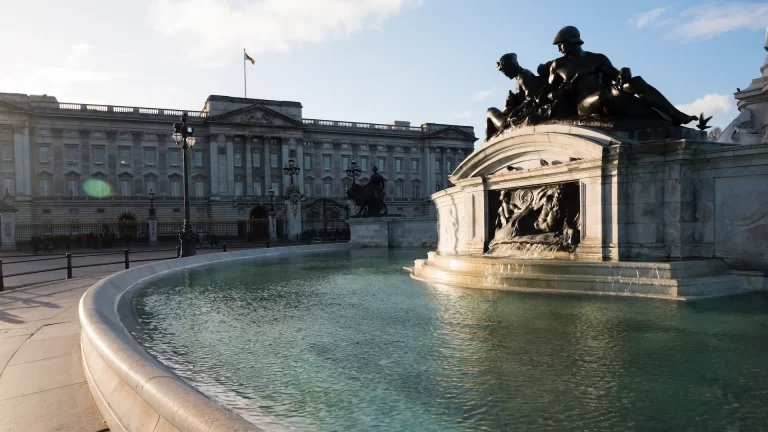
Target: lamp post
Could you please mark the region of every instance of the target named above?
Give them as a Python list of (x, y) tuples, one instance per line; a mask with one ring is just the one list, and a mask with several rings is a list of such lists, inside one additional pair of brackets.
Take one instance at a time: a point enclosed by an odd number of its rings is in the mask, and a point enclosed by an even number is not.
[(173, 124), (174, 128), (173, 139), (177, 146), (181, 148), (182, 153), (183, 173), (183, 191), (184, 213), (185, 217), (183, 223), (182, 231), (179, 236), (181, 243), (181, 250), (180, 257), (194, 256), (196, 252), (195, 246), (196, 242), (196, 235), (193, 231), (191, 225), (190, 209), (188, 191), (188, 172), (187, 149), (195, 145), (194, 129), (187, 124), (187, 113), (185, 112), (181, 118), (181, 122)]
[(270, 210), (269, 210), (272, 214), (274, 211), (274, 199), (275, 191), (272, 189), (269, 190), (270, 202)]
[(288, 165), (284, 166), (283, 170), (285, 175), (289, 175), (290, 177), (290, 185), (292, 186), (294, 185), (293, 176), (298, 174), (300, 172), (300, 168), (296, 165), (294, 159), (292, 158), (288, 160)]
[(348, 169), (346, 169), (347, 176), (352, 178), (352, 185), (353, 183), (354, 185), (356, 176), (360, 175), (361, 171), (357, 166), (356, 161), (352, 160)]
[(153, 205), (154, 197), (155, 199), (155, 194), (153, 190), (150, 190), (148, 194), (150, 202), (150, 206), (149, 215), (150, 217), (154, 217), (155, 215), (155, 210)]

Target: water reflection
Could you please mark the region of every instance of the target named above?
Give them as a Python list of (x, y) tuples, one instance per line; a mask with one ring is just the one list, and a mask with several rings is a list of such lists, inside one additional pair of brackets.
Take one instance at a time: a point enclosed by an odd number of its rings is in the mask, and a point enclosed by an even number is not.
[(263, 263), (243, 262), (173, 274), (143, 289), (134, 304), (143, 326), (138, 336), (151, 352), (207, 394), (256, 423), (273, 429), (282, 426), (303, 430), (701, 430), (762, 430), (767, 423), (768, 355), (764, 342), (768, 321), (764, 313), (767, 299), (760, 295), (689, 304), (658, 300), (517, 293), (464, 289), (414, 282), (400, 269), (424, 252), (366, 250), (315, 257)]

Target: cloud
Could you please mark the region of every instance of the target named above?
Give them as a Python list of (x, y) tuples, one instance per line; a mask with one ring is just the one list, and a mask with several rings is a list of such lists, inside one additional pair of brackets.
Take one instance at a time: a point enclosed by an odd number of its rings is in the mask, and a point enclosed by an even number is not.
[(472, 113), (469, 111), (464, 111), (460, 113), (459, 113), (454, 116), (456, 118), (470, 118), (472, 117)]
[(70, 51), (67, 57), (64, 61), (65, 64), (70, 65), (75, 65), (79, 64), (81, 60), (90, 50), (90, 45), (86, 43), (82, 42), (73, 45), (70, 49)]
[(629, 22), (634, 25), (639, 29), (645, 28), (652, 24), (656, 23), (659, 17), (665, 12), (665, 8), (656, 8), (649, 11), (636, 14), (631, 18), (630, 18)]
[(112, 74), (97, 70), (92, 70), (83, 66), (82, 63), (88, 59), (88, 55), (91, 50), (91, 46), (87, 43), (82, 42), (72, 45), (66, 57), (60, 66), (45, 66), (35, 70), (34, 75), (49, 85), (66, 85), (82, 83), (97, 83), (109, 81), (116, 78), (127, 76), (127, 73)]
[(472, 96), (472, 101), (478, 102), (483, 101), (487, 99), (493, 94), (493, 90), (483, 90), (485, 91), (481, 91), (475, 92)]
[(247, 3), (230, 0), (153, 0), (150, 9), (150, 18), (156, 31), (171, 37), (183, 37), (191, 42), (190, 51), (194, 51), (198, 61), (203, 60), (210, 64), (216, 64), (232, 58), (232, 49), (245, 48), (250, 55), (266, 52), (284, 52), (294, 50), (306, 44), (319, 43), (335, 38), (344, 37), (363, 30), (378, 28), (382, 22), (409, 6), (419, 6), (422, 0), (260, 0)]
[(688, 104), (678, 105), (675, 107), (687, 114), (694, 115), (698, 115), (703, 112), (706, 117), (714, 116), (710, 124), (721, 127), (726, 125), (737, 115), (736, 104), (733, 95), (715, 94), (708, 94)]
[(764, 30), (768, 21), (768, 3), (728, 2), (719, 4), (713, 3), (693, 7), (683, 10), (664, 20), (659, 20), (660, 16), (668, 11), (662, 8), (655, 9), (635, 15), (630, 20), (638, 29), (650, 26), (664, 29), (667, 38), (686, 42), (708, 40), (727, 32), (739, 30)]

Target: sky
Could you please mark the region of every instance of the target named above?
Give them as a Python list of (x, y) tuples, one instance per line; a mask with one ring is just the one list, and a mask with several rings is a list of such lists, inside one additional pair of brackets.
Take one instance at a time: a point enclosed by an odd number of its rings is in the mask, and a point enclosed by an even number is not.
[[(522, 66), (535, 71), (539, 64), (560, 56), (551, 41), (562, 26), (573, 25), (580, 28), (585, 50), (606, 54), (616, 67), (629, 67), (687, 113), (713, 115), (712, 125), (725, 127), (737, 113), (733, 93), (758, 77), (766, 54), (763, 47), (768, 19), (768, 2), (691, 1), (683, 0), (602, 1), (390, 0), (109, 0), (0, 0), (5, 20), (0, 28), (0, 92), (52, 95), (65, 102), (199, 110), (209, 94), (243, 96), (243, 64), (247, 75), (248, 97), (302, 102), (304, 118), (383, 123), (401, 119), (416, 125), (429, 122), (475, 126), (475, 134), (482, 138), (485, 112), (489, 106), (503, 106), (507, 91), (516, 85), (496, 70), (495, 63), (503, 53), (516, 52)], [(243, 61), (243, 48), (255, 59), (255, 65)]]

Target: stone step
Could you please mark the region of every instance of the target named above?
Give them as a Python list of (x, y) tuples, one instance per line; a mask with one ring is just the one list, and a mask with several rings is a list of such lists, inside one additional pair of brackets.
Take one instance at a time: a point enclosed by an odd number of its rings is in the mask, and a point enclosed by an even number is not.
[(715, 276), (727, 273), (727, 266), (720, 260), (698, 260), (667, 262), (593, 262), (541, 259), (520, 259), (462, 256), (441, 255), (434, 252), (428, 252), (428, 262), (430, 266), (459, 271), (477, 272), (514, 275), (525, 274), (562, 275), (571, 275), (576, 274), (590, 276), (649, 278), (656, 279), (666, 279), (673, 278)]
[(434, 266), (429, 261), (417, 260), (411, 273), (412, 277), (429, 282), (471, 288), (477, 288), (524, 291), (572, 292), (583, 293), (625, 295), (631, 295), (670, 298), (685, 300), (700, 297), (731, 294), (748, 290), (743, 281), (737, 277), (729, 274), (699, 277), (672, 278), (617, 276), (603, 276), (576, 274), (553, 274), (478, 272), (457, 270)]

